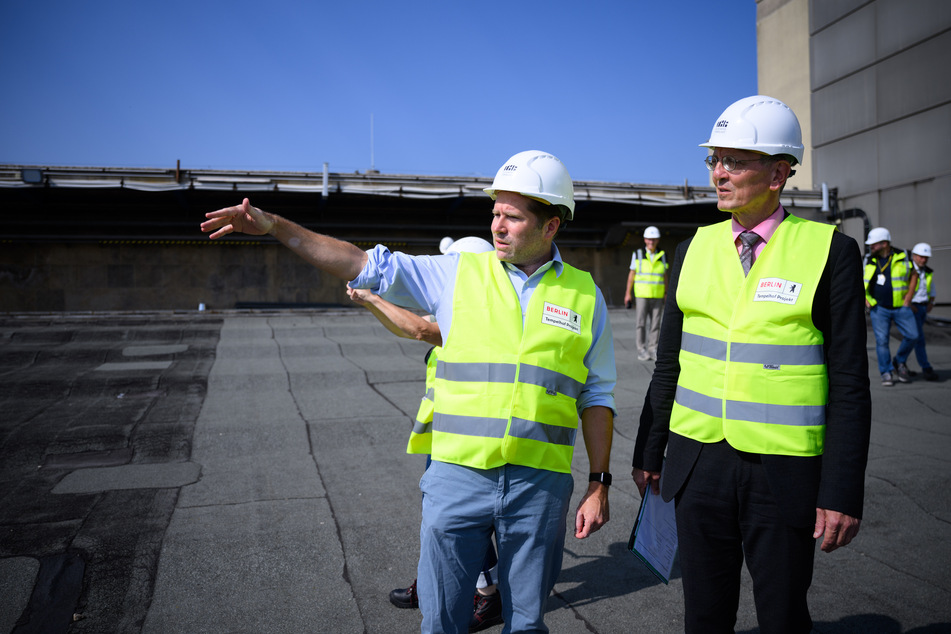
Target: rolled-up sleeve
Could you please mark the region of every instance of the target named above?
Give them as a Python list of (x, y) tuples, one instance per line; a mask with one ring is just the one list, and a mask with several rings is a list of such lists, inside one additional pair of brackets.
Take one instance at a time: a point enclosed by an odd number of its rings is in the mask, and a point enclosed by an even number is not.
[(382, 244), (367, 251), (368, 260), (364, 268), (356, 278), (349, 283), (351, 287), (368, 289), (396, 305), (423, 310), (440, 318), (440, 306), (446, 306), (451, 310), (451, 303), (444, 300), (451, 295), (458, 258), (454, 256), (413, 256), (400, 252), (392, 252)]

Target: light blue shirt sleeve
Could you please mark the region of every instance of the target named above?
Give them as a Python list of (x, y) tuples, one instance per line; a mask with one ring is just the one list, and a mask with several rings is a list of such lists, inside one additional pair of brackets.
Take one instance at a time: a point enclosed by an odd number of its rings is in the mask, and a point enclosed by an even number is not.
[[(354, 288), (367, 288), (396, 305), (423, 310), (435, 316), (445, 341), (450, 332), (458, 254), (434, 256), (412, 256), (399, 252), (391, 252), (384, 246), (379, 245), (368, 251), (367, 265), (349, 285)], [(596, 288), (597, 295), (592, 327), (593, 337), (592, 344), (583, 362), (590, 372), (578, 400), (578, 412), (593, 406), (608, 406), (617, 417), (614, 394), (617, 377), (612, 331), (605, 302), (601, 290)], [(553, 245), (553, 259), (529, 276), (507, 262), (503, 264), (520, 302), (523, 320), (531, 297), (541, 278), (549, 268), (554, 268), (557, 275), (561, 274), (564, 265), (557, 247)]]
[(459, 254), (432, 256), (412, 256), (399, 252), (392, 252), (384, 246), (378, 245), (367, 251), (368, 260), (364, 268), (356, 278), (349, 283), (351, 287), (368, 289), (396, 305), (408, 308), (420, 309), (435, 316), (445, 341), (451, 326), (452, 300)]
[(578, 399), (578, 411), (581, 412), (588, 407), (597, 406), (609, 407), (616, 419), (618, 415), (615, 404), (614, 393), (617, 379), (613, 333), (607, 310), (606, 304), (600, 289), (596, 287), (597, 298), (594, 316), (593, 341), (584, 361), (589, 373), (584, 387)]

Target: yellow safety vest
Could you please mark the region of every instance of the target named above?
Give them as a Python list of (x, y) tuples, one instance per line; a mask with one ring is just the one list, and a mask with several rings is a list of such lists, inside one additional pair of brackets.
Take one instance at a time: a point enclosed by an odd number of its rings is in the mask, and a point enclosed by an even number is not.
[(669, 430), (707, 444), (725, 440), (737, 450), (755, 453), (813, 457), (823, 453), (828, 385), (822, 334), (812, 322), (812, 307), (817, 286), (827, 260), (834, 227), (789, 216), (783, 220), (755, 262), (748, 276), (744, 277), (728, 221), (699, 229), (685, 256), (677, 291), (677, 302), (684, 314), (680, 361), (681, 368)]
[(426, 391), (421, 401), (407, 447), (407, 453), (414, 454), (430, 454), (432, 443), (432, 426), (434, 407), (434, 388), (437, 363), (440, 347), (435, 347), (428, 353), (426, 372)]
[(432, 459), (483, 469), (515, 464), (569, 474), (578, 424), (577, 400), (589, 375), (583, 361), (592, 343), (596, 288), (591, 275), (565, 264), (559, 276), (551, 266), (542, 276), (530, 300), (523, 320), (519, 299), (500, 260), (491, 252), (483, 254), (461, 253), (456, 277), (451, 329), (440, 353), (435, 378), (435, 408), (432, 429)]
[[(910, 276), (913, 265), (907, 257), (904, 251), (893, 250), (889, 266), (891, 279), (893, 308), (898, 308), (903, 305), (904, 297), (909, 289)], [(877, 265), (869, 260), (864, 266), (864, 278), (866, 299), (872, 307), (878, 302), (869, 292), (870, 284), (878, 274)]]
[(934, 293), (932, 287), (933, 274), (933, 270), (927, 267), (923, 267), (919, 272), (919, 277), (924, 279), (925, 290), (929, 299), (934, 297)]
[(634, 287), (634, 296), (642, 298), (663, 298), (665, 293), (665, 275), (667, 268), (665, 254), (662, 250), (653, 254), (638, 249), (636, 253), (637, 266), (635, 270)]

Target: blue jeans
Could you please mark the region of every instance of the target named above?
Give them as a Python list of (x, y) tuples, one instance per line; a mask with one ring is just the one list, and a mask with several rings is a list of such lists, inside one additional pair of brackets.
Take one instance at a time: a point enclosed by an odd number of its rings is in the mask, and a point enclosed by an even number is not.
[(919, 330), (915, 320), (914, 314), (910, 307), (904, 306), (897, 308), (885, 308), (877, 305), (870, 308), (870, 316), (873, 330), (876, 341), (876, 348), (879, 372), (883, 374), (893, 370), (889, 346), (889, 333), (892, 320), (899, 330), (903, 338), (895, 355), (895, 360), (899, 363), (905, 363), (917, 343)]
[(918, 363), (923, 371), (932, 367), (928, 360), (927, 356), (923, 326), (927, 315), (927, 303), (916, 303), (914, 306), (916, 310), (914, 315), (918, 330), (918, 339), (914, 349)]
[(499, 591), (501, 595), (506, 632), (548, 632), (543, 619), (546, 601), (561, 569), (569, 501), (573, 490), (572, 475), (513, 465), (484, 470), (434, 461), (420, 481), (423, 503), (417, 588), (423, 620), (421, 632), (467, 633), (473, 606), (473, 591), (494, 529), (498, 548)]

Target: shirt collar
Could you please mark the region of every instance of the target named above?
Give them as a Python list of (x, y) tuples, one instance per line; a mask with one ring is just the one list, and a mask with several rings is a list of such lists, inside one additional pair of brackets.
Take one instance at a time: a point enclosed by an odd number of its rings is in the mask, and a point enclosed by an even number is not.
[(764, 244), (768, 242), (784, 218), (786, 212), (780, 203), (775, 212), (751, 229), (747, 229), (740, 224), (735, 218), (732, 221), (732, 232), (734, 243), (740, 234), (746, 231), (752, 231), (759, 235)]

